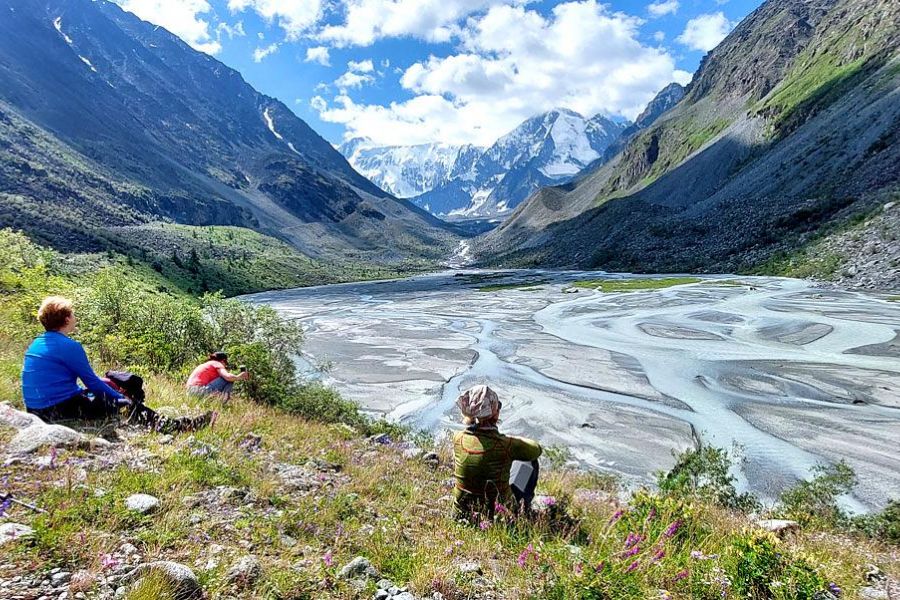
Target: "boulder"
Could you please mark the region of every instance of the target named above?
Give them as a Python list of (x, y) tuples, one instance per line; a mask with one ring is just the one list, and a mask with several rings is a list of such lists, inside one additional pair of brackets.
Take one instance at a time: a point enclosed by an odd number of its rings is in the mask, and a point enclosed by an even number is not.
[(889, 600), (889, 597), (886, 591), (882, 589), (874, 587), (865, 587), (860, 590), (859, 597), (862, 600)]
[(169, 586), (171, 591), (178, 600), (188, 600), (200, 597), (202, 593), (202, 589), (196, 576), (191, 569), (182, 564), (170, 561), (158, 561), (141, 565), (123, 577), (123, 583), (130, 584), (137, 586), (142, 578), (152, 575), (160, 576)]
[(28, 454), (44, 447), (54, 447), (59, 448), (66, 447), (93, 448), (110, 446), (109, 442), (100, 438), (92, 438), (65, 426), (46, 423), (36, 416), (14, 409), (9, 403), (3, 402), (0, 406), (0, 424), (19, 430), (7, 446), (7, 451), (11, 454)]
[(369, 560), (364, 557), (358, 556), (341, 568), (338, 574), (339, 578), (347, 580), (377, 580), (381, 577), (378, 572), (373, 566)]
[(160, 503), (159, 499), (149, 494), (136, 494), (129, 496), (125, 501), (126, 509), (143, 514), (147, 514), (154, 511), (159, 507)]
[(755, 521), (755, 525), (767, 531), (774, 533), (779, 537), (784, 537), (790, 534), (799, 532), (801, 528), (799, 523), (791, 520), (771, 519), (764, 519)]
[(230, 583), (246, 586), (251, 584), (257, 580), (262, 572), (261, 565), (257, 557), (252, 555), (247, 555), (240, 558), (229, 570), (226, 575), (226, 580)]
[(31, 536), (34, 532), (32, 528), (25, 525), (11, 522), (8, 522), (0, 524), (0, 545), (25, 537)]

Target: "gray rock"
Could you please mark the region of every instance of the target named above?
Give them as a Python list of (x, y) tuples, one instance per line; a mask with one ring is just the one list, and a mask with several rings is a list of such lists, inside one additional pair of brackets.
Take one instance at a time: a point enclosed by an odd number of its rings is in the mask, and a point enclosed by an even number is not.
[(142, 514), (147, 514), (156, 510), (160, 506), (160, 501), (154, 496), (146, 494), (134, 494), (126, 499), (125, 504), (127, 509), (138, 512)]
[(378, 589), (374, 595), (372, 600), (386, 600), (390, 598), (390, 594), (386, 590), (382, 589)]
[(473, 574), (480, 575), (484, 572), (481, 564), (475, 561), (467, 561), (457, 565), (457, 569), (460, 574)]
[(771, 519), (764, 519), (755, 521), (755, 525), (767, 531), (774, 533), (779, 537), (783, 537), (790, 534), (799, 532), (801, 528), (799, 523), (791, 520)]
[(366, 580), (371, 579), (376, 581), (380, 577), (378, 571), (374, 568), (369, 560), (364, 557), (358, 556), (341, 568), (338, 574), (339, 579), (353, 580), (357, 579)]
[(7, 522), (0, 524), (0, 545), (25, 537), (31, 536), (34, 532), (31, 527), (22, 524)]
[(407, 591), (404, 591), (392, 596), (392, 600), (418, 600), (414, 595)]
[(59, 586), (66, 583), (70, 581), (71, 577), (71, 573), (67, 571), (59, 571), (59, 572), (52, 574), (50, 578), (51, 585), (55, 586)]
[(385, 578), (379, 580), (376, 584), (377, 589), (382, 590), (388, 590), (396, 587), (393, 582)]
[(860, 600), (889, 600), (889, 596), (885, 590), (874, 587), (865, 587), (860, 590), (859, 594)]
[(252, 555), (247, 555), (240, 558), (229, 570), (226, 575), (226, 580), (230, 583), (234, 583), (242, 585), (250, 585), (258, 579), (262, 572), (261, 565), (257, 557)]
[(109, 442), (98, 438), (94, 440), (70, 428), (54, 424), (49, 425), (42, 423), (20, 430), (7, 445), (7, 451), (12, 454), (30, 454), (44, 447), (67, 448), (84, 448), (108, 446)]
[(175, 597), (181, 600), (186, 600), (196, 598), (202, 594), (202, 590), (196, 576), (191, 569), (184, 565), (170, 561), (158, 561), (139, 566), (124, 577), (122, 582), (137, 585), (142, 578), (151, 574), (161, 576), (169, 585)]

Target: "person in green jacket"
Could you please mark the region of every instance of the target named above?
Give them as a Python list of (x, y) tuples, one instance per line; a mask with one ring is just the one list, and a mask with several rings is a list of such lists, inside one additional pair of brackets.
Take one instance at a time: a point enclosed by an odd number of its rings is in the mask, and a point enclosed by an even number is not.
[[(467, 519), (480, 516), (491, 518), (498, 512), (508, 512), (529, 511), (538, 477), (538, 458), (542, 452), (541, 446), (533, 440), (500, 434), (497, 426), (502, 405), (496, 393), (486, 385), (478, 385), (464, 392), (456, 401), (462, 414), (466, 429), (455, 434), (453, 438), (455, 465), (455, 505), (458, 516)], [(525, 481), (519, 481), (510, 486), (510, 472), (514, 461), (524, 461), (531, 470)]]

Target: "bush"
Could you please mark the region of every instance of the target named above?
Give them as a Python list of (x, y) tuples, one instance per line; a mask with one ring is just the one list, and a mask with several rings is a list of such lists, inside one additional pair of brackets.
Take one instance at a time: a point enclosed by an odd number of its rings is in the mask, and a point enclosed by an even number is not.
[(696, 449), (690, 449), (676, 455), (676, 465), (667, 473), (658, 474), (657, 483), (661, 492), (683, 498), (701, 498), (715, 503), (725, 508), (747, 512), (757, 510), (760, 506), (758, 500), (752, 495), (748, 493), (739, 494), (734, 487), (735, 477), (730, 474), (732, 462), (726, 450), (708, 446), (702, 446)]
[(837, 505), (838, 497), (851, 491), (856, 483), (855, 473), (847, 464), (842, 461), (832, 466), (817, 466), (814, 470), (815, 476), (810, 480), (801, 482), (781, 495), (778, 512), (781, 516), (798, 521), (803, 526), (827, 527), (832, 528), (845, 526), (848, 522), (847, 514)]
[(868, 536), (895, 544), (900, 544), (900, 501), (896, 500), (891, 500), (882, 512), (870, 515), (862, 515), (853, 517), (852, 521), (853, 527)]
[(742, 598), (784, 600), (812, 600), (820, 597), (826, 588), (826, 581), (807, 560), (801, 557), (794, 557), (786, 549), (782, 548), (777, 538), (769, 532), (752, 531), (737, 537), (732, 544), (731, 566), (728, 570), (731, 589), (736, 597)]

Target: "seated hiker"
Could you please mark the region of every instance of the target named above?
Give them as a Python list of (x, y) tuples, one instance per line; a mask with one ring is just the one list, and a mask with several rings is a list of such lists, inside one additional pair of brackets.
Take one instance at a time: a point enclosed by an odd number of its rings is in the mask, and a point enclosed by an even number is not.
[(216, 394), (222, 396), (227, 402), (230, 398), (234, 382), (241, 380), (248, 380), (251, 374), (242, 367), (241, 372), (236, 374), (228, 371), (228, 358), (225, 352), (214, 352), (208, 356), (208, 360), (195, 368), (189, 377), (186, 386), (191, 393), (202, 395)]
[[(139, 401), (133, 400), (97, 376), (92, 369), (83, 346), (69, 336), (76, 330), (77, 320), (71, 300), (56, 295), (43, 300), (37, 316), (46, 331), (35, 339), (26, 350), (22, 373), (22, 391), (26, 410), (47, 422), (78, 419), (91, 420), (116, 416), (124, 409), (129, 420), (146, 427), (167, 431), (192, 430), (203, 427), (210, 423), (214, 413), (208, 413), (196, 419), (170, 419), (159, 415)], [(86, 388), (78, 386), (79, 378)]]
[[(453, 436), (456, 487), (455, 492), (455, 506), (460, 517), (468, 518), (476, 514), (492, 518), (499, 505), (512, 512), (521, 509), (528, 512), (534, 494), (538, 477), (538, 458), (542, 452), (541, 446), (532, 440), (499, 434), (497, 425), (502, 404), (494, 391), (485, 385), (478, 385), (461, 394), (457, 401), (467, 428)], [(526, 461), (526, 465), (524, 481), (510, 482), (511, 467), (514, 461)]]

